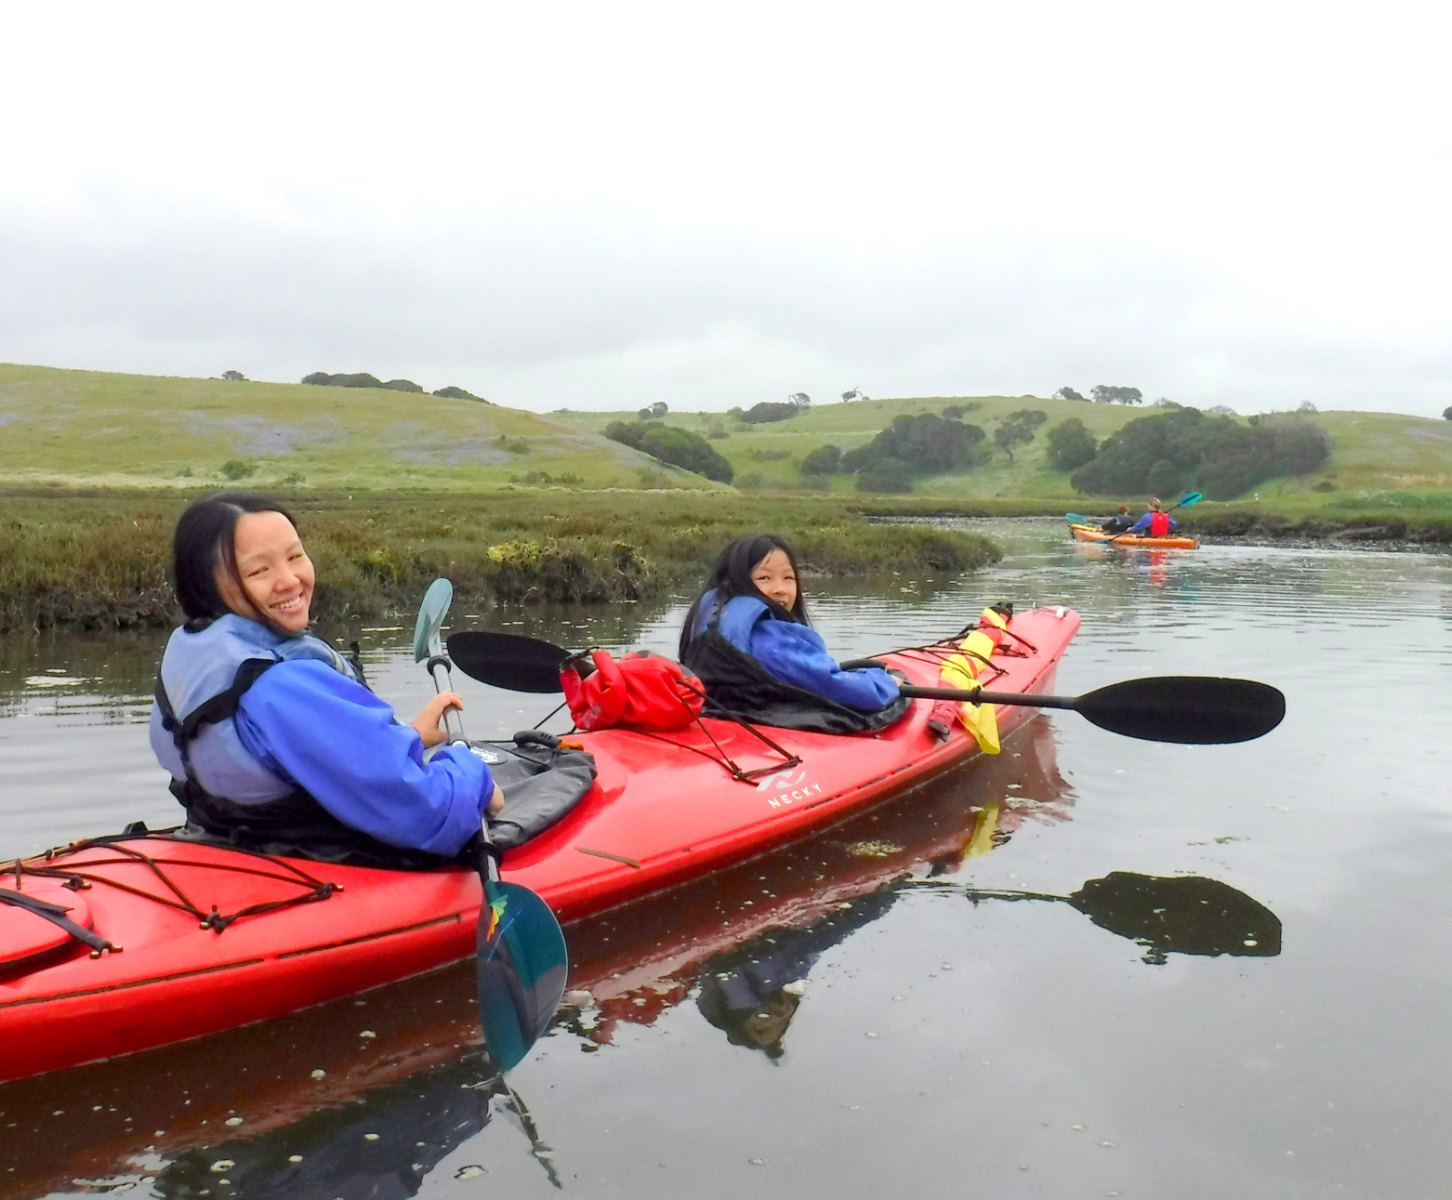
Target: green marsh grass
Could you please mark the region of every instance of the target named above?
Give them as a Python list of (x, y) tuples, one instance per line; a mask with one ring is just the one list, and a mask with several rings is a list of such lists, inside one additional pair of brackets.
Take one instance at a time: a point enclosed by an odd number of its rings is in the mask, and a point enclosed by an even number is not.
[[(718, 549), (735, 536), (767, 530), (783, 534), (796, 545), (805, 572), (836, 576), (899, 573), (916, 577), (962, 573), (998, 559), (998, 549), (978, 535), (923, 526), (871, 522), (857, 507), (827, 497), (804, 499), (786, 506), (767, 498), (693, 493), (515, 491), (484, 495), (375, 495), (285, 494), (280, 497), (296, 518), (319, 575), (317, 610), (332, 624), (411, 611), (433, 578), (448, 576), (463, 600), (485, 604), (551, 600), (611, 603), (647, 598), (702, 580)], [(53, 627), (110, 628), (161, 626), (177, 621), (168, 578), (171, 531), (189, 495), (132, 492), (121, 494), (0, 496), (0, 629), (15, 631)]]

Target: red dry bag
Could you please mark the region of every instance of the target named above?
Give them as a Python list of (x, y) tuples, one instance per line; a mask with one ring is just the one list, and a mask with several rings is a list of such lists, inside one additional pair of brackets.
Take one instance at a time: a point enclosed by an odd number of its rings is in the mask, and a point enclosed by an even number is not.
[(645, 651), (635, 651), (616, 661), (608, 651), (597, 649), (567, 659), (561, 669), (561, 682), (568, 707), (577, 728), (587, 731), (621, 725), (656, 730), (679, 729), (691, 723), (701, 712), (704, 702), (704, 684), (673, 660)]

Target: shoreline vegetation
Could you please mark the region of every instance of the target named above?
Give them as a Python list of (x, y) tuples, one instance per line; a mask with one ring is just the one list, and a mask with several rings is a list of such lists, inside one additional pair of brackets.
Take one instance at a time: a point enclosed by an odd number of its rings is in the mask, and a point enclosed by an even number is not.
[[(320, 576), (318, 606), (332, 626), (410, 612), (432, 579), (447, 575), (465, 601), (491, 606), (549, 601), (617, 603), (648, 599), (701, 581), (719, 547), (744, 531), (772, 530), (797, 546), (805, 574), (829, 576), (956, 576), (999, 560), (1000, 552), (988, 537), (926, 523), (929, 519), (1063, 515), (1059, 506), (1097, 511), (1093, 502), (979, 501), (945, 504), (941, 497), (906, 498), (757, 495), (715, 492), (536, 489), (464, 495), (276, 493), (297, 519)], [(13, 634), (46, 629), (92, 630), (166, 627), (178, 622), (169, 579), (170, 540), (177, 516), (197, 492), (9, 490), (0, 497), (0, 633)], [(1405, 516), (1394, 508), (1329, 518), (1311, 514), (1277, 515), (1235, 505), (1194, 513), (1193, 531), (1201, 537), (1444, 546), (1452, 544), (1452, 523), (1438, 516)]]
[[(462, 600), (492, 606), (541, 601), (616, 603), (648, 599), (703, 580), (718, 549), (745, 530), (778, 531), (797, 546), (805, 574), (841, 576), (911, 572), (917, 575), (957, 575), (998, 560), (1000, 552), (988, 539), (968, 532), (872, 522), (857, 506), (815, 496), (786, 506), (774, 498), (679, 492), (560, 493), (525, 491), (467, 496), (276, 495), (294, 515), (319, 575), (317, 607), (331, 625), (411, 612), (432, 579), (448, 576)], [(170, 542), (175, 522), (193, 495), (125, 493), (19, 497), (11, 493), (0, 521), (0, 633), (60, 628), (91, 630), (171, 626), (179, 621), (169, 579)]]

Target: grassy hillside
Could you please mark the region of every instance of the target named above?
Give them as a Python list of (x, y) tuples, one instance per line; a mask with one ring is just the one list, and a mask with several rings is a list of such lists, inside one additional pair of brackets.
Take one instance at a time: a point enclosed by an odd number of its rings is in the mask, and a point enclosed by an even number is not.
[[(0, 364), (0, 487), (196, 489), (234, 485), (289, 491), (459, 493), (518, 487), (720, 490), (700, 476), (670, 468), (600, 435), (612, 420), (636, 420), (635, 412), (560, 412), (544, 416), (485, 403), (386, 390), (124, 375)], [(1088, 511), (1095, 505), (1046, 464), (1047, 430), (1069, 418), (1079, 418), (1099, 440), (1155, 410), (1023, 396), (891, 399), (822, 404), (784, 422), (750, 426), (725, 413), (669, 413), (663, 421), (701, 435), (733, 465), (737, 492), (821, 491), (858, 499), (853, 477), (802, 478), (797, 465), (808, 452), (829, 442), (845, 451), (864, 444), (900, 414), (939, 413), (950, 404), (966, 409), (962, 419), (992, 434), (1008, 416), (1023, 409), (1044, 411), (1048, 419), (1032, 442), (971, 471), (920, 480), (913, 494), (920, 503), (1000, 503)], [(1324, 427), (1332, 441), (1333, 457), (1325, 469), (1304, 477), (1271, 481), (1240, 502), (1292, 517), (1392, 512), (1452, 519), (1452, 422), (1390, 413), (1269, 414), (1264, 420), (1306, 420)], [(1098, 497), (1139, 503), (1143, 497)]]
[(435, 492), (472, 491), (512, 484), (599, 487), (665, 486), (695, 488), (712, 486), (690, 473), (667, 468), (630, 449), (535, 414), (484, 403), (388, 390), (126, 375), (0, 364), (0, 487), (185, 488), (231, 485), (269, 488)]
[[(991, 463), (963, 474), (938, 476), (917, 482), (914, 495), (947, 501), (1005, 499), (1057, 501), (1078, 498), (1066, 475), (1048, 467), (1046, 431), (1064, 420), (1078, 417), (1099, 441), (1155, 409), (1022, 396), (965, 398), (939, 397), (836, 403), (812, 408), (786, 421), (750, 426), (724, 414), (672, 413), (660, 419), (709, 438), (713, 447), (734, 465), (737, 488), (796, 489), (807, 485), (797, 468), (806, 453), (828, 442), (845, 451), (867, 443), (896, 416), (940, 412), (949, 404), (968, 408), (963, 421), (982, 427), (990, 440), (1004, 419), (1023, 409), (1043, 411), (1048, 418), (1031, 444), (1016, 448), (1013, 461), (996, 448)], [(1428, 507), (1452, 516), (1452, 422), (1393, 414), (1330, 412), (1322, 414), (1274, 414), (1262, 420), (1307, 420), (1325, 428), (1332, 441), (1332, 458), (1325, 469), (1299, 478), (1274, 480), (1243, 500), (1301, 513), (1329, 508)], [(637, 419), (634, 413), (560, 412), (552, 416), (581, 429), (600, 432), (612, 421)], [(856, 487), (854, 478), (839, 474), (825, 481), (828, 490), (848, 493)], [(1142, 497), (1123, 497), (1138, 504)]]

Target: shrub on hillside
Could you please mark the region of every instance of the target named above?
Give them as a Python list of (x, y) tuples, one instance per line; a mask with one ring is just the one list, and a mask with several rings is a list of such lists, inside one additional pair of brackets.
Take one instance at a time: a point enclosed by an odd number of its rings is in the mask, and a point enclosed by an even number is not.
[(730, 483), (734, 473), (731, 464), (711, 447), (705, 439), (694, 433), (677, 427), (639, 422), (613, 422), (604, 429), (604, 436), (645, 453), (661, 462), (680, 467), (717, 482)]
[(1071, 475), (1071, 484), (1080, 492), (1104, 495), (1132, 490), (1164, 495), (1195, 486), (1212, 499), (1230, 499), (1273, 477), (1306, 473), (1322, 467), (1330, 457), (1330, 441), (1324, 430), (1305, 416), (1282, 422), (1241, 425), (1228, 416), (1209, 416), (1195, 409), (1180, 409), (1164, 415), (1138, 418), (1104, 441), (1094, 459)]
[(432, 394), (438, 397), (460, 399), (483, 403), (490, 403), (460, 387), (451, 385), (435, 390)]
[(869, 443), (842, 454), (842, 470), (860, 474), (877, 464), (894, 460), (905, 463), (917, 474), (930, 474), (968, 468), (987, 462), (990, 454), (983, 443), (986, 434), (980, 427), (946, 419), (934, 413), (898, 416)]
[(824, 444), (807, 453), (800, 462), (799, 469), (803, 476), (824, 476), (834, 474), (841, 470), (841, 462), (842, 454), (840, 448), (833, 444)]
[(740, 414), (741, 420), (748, 424), (756, 424), (773, 422), (788, 419), (798, 414), (801, 410), (799, 406), (785, 402), (760, 402)]
[(324, 372), (315, 372), (302, 379), (301, 383), (326, 386), (380, 388), (385, 385), (375, 376), (367, 372), (336, 374), (331, 374)]
[(1070, 418), (1051, 428), (1047, 434), (1048, 449), (1047, 454), (1049, 463), (1055, 470), (1070, 472), (1091, 461), (1097, 452), (1097, 442), (1080, 418)]
[(918, 473), (912, 464), (901, 459), (884, 456), (858, 472), (855, 486), (858, 491), (881, 493), (910, 493), (913, 489), (913, 480)]

